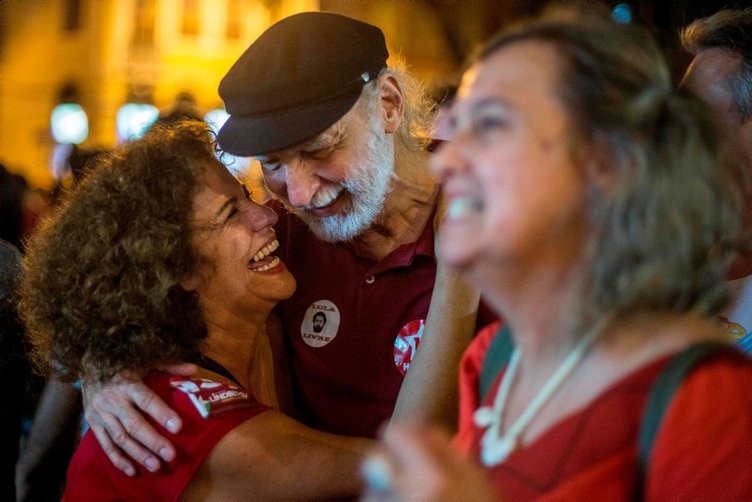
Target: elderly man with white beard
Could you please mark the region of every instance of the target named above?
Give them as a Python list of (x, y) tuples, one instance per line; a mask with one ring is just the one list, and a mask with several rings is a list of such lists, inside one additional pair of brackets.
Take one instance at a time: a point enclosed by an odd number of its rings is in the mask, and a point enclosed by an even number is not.
[[(218, 90), (231, 117), (217, 134), (220, 147), (233, 155), (257, 157), (280, 219), (276, 228), (280, 245), (277, 251), (297, 280), (297, 292), (278, 309), (280, 325), (268, 329), (277, 360), (276, 372), (281, 399), (290, 388), (290, 412), (311, 427), (339, 434), (374, 437), (385, 421), (420, 418), (453, 426), (457, 407), (456, 373), (460, 356), (479, 324), (493, 320), (493, 314), (477, 316), (479, 293), (436, 261), (434, 228), (443, 213), (438, 184), (428, 170), (425, 136), (430, 119), (419, 85), (403, 71), (387, 65), (388, 52), (382, 31), (376, 27), (335, 13), (309, 12), (286, 17), (268, 29), (248, 48), (223, 79)], [(134, 405), (171, 431), (180, 427), (180, 419), (137, 380), (126, 380), (87, 392), (87, 418), (112, 462), (126, 472), (133, 470), (127, 455), (154, 471), (176, 452), (134, 409)], [(314, 316), (321, 311), (328, 321), (318, 333), (314, 328)]]

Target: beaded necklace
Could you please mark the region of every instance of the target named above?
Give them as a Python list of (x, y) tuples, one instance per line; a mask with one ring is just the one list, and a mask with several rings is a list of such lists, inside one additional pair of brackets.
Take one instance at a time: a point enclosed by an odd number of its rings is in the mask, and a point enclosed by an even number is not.
[(487, 428), (481, 439), (481, 462), (489, 468), (505, 461), (520, 445), (520, 437), (543, 406), (554, 394), (573, 370), (581, 361), (595, 340), (603, 331), (604, 322), (600, 322), (577, 342), (574, 348), (569, 352), (564, 360), (542, 387), (520, 415), (507, 429), (504, 434), (500, 435), (505, 405), (519, 365), (520, 355), (520, 350), (515, 348), (501, 382), (492, 407), (484, 406), (476, 410), (473, 418), (477, 426)]

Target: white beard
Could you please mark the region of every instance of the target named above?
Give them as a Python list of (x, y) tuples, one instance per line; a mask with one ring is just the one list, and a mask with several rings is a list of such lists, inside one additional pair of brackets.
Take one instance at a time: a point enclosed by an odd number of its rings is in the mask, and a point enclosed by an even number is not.
[(294, 213), (300, 217), (317, 237), (327, 242), (342, 242), (350, 240), (358, 235), (374, 223), (383, 209), (389, 189), (394, 167), (394, 144), (383, 131), (370, 130), (367, 154), (352, 169), (350, 176), (340, 184), (323, 187), (314, 195), (311, 206), (316, 207), (332, 201), (343, 192), (347, 192), (350, 197), (348, 205), (343, 213), (325, 217), (317, 217), (304, 208), (290, 208)]

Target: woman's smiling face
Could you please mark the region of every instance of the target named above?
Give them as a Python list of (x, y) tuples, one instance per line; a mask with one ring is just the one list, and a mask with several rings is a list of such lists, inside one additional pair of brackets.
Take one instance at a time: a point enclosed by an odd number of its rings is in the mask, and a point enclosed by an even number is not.
[(553, 250), (557, 261), (580, 256), (583, 242), (585, 187), (581, 167), (575, 162), (573, 152), (573, 128), (564, 105), (558, 95), (561, 66), (552, 45), (534, 41), (520, 41), (504, 46), (476, 64), (466, 72), (450, 113), (450, 139), (433, 156), (432, 169), (440, 177), (448, 203), (448, 212), (441, 228), (440, 250), (443, 259), (456, 268), (483, 271), (485, 267), (528, 266), (549, 261)]
[(203, 180), (204, 186), (194, 198), (194, 233), (192, 241), (196, 251), (204, 263), (187, 283), (189, 289), (194, 289), (199, 295), (202, 306), (211, 303), (222, 304), (231, 309), (239, 308), (238, 313), (266, 312), (278, 302), (291, 296), (295, 289), (295, 280), (280, 259), (272, 254), (278, 245), (272, 226), (277, 222), (277, 215), (270, 208), (257, 204), (248, 198), (242, 185), (217, 161), (206, 166)]

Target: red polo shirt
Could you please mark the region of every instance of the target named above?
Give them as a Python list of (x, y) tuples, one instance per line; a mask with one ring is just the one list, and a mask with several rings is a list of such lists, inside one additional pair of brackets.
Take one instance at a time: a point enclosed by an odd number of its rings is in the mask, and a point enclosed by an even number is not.
[(428, 224), (417, 241), (400, 247), (379, 262), (357, 255), (350, 245), (326, 243), (314, 236), (298, 218), (275, 205), (280, 218), (276, 228), (280, 245), (278, 253), (297, 280), (297, 292), (280, 306), (280, 314), (291, 352), (291, 363), (298, 407), (303, 421), (312, 427), (340, 434), (375, 437), (380, 425), (390, 417), (407, 367), (415, 349), (429, 307), (436, 271), (432, 225)]

